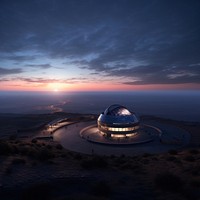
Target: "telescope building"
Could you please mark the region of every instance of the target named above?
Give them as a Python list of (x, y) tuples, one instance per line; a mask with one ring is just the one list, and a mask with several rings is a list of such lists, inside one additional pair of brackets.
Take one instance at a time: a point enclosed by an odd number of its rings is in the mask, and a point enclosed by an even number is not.
[(140, 126), (139, 125), (139, 120), (134, 113), (129, 111), (126, 107), (119, 105), (115, 104), (117, 105), (112, 105), (106, 109), (103, 113), (101, 113), (97, 121), (98, 125), (98, 130), (99, 128), (100, 133), (107, 137), (118, 138), (131, 137), (137, 134), (139, 130)]

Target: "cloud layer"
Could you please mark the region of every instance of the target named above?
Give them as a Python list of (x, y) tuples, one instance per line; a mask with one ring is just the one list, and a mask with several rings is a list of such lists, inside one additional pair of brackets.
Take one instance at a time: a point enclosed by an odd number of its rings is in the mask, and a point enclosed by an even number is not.
[(0, 57), (1, 61), (0, 76), (15, 75), (19, 74), (25, 80), (32, 80), (32, 69), (34, 73), (35, 80), (43, 80), (42, 74), (46, 74), (50, 80), (59, 79), (54, 77), (56, 73), (61, 74), (60, 79), (64, 80), (73, 78), (76, 73), (80, 79), (91, 83), (95, 78), (104, 80), (110, 78), (122, 84), (133, 85), (195, 83), (200, 84), (200, 25), (199, 21), (200, 17), (200, 4), (199, 0), (185, 1), (163, 1), (157, 0), (149, 1), (143, 0), (139, 1), (125, 0), (96, 0), (92, 1), (88, 0), (84, 1), (78, 0), (59, 0), (28, 1), (24, 0), (16, 1), (1, 1), (0, 6)]

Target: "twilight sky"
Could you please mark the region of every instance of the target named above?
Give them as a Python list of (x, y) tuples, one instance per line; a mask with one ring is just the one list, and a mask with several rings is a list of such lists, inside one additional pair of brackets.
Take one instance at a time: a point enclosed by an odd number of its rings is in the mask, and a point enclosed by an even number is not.
[(200, 0), (194, 0), (74, 0), (0, 0), (0, 90), (31, 90), (62, 90), (66, 91), (77, 90), (128, 90), (161, 89), (200, 89)]

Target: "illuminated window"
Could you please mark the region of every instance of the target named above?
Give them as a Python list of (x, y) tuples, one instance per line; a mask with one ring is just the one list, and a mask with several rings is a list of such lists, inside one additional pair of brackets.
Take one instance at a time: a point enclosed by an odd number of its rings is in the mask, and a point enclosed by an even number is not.
[(118, 138), (122, 138), (127, 137), (125, 135), (115, 134), (111, 134), (111, 137)]
[(130, 134), (126, 134), (127, 137), (130, 137), (135, 135), (137, 133), (134, 133)]

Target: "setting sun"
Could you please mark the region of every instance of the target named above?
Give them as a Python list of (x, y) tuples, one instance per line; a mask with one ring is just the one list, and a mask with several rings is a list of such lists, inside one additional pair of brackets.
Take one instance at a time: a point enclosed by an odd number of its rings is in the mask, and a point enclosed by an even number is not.
[(51, 91), (56, 92), (62, 91), (64, 88), (64, 84), (60, 83), (49, 83), (47, 87), (48, 88), (50, 88), (47, 90)]

